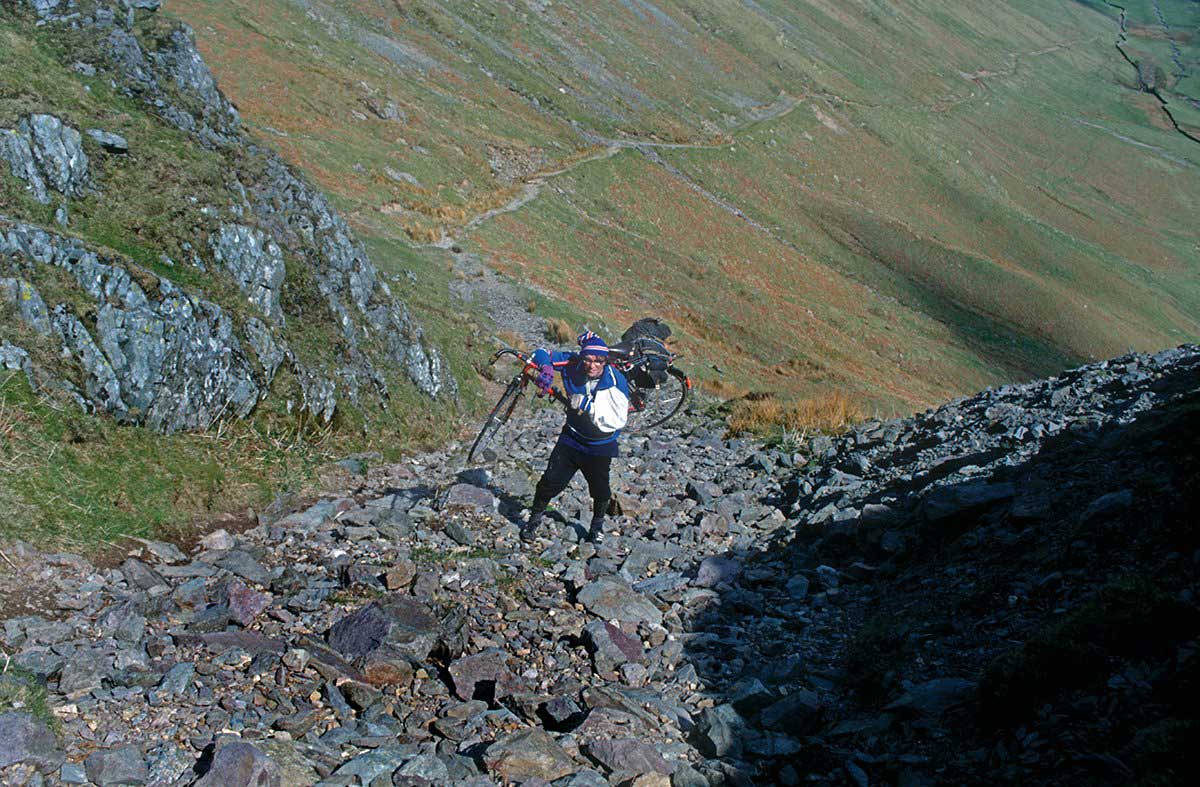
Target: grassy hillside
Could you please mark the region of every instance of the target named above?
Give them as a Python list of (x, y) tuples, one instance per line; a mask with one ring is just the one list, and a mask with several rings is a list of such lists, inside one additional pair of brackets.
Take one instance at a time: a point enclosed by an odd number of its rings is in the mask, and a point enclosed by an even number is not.
[[(845, 391), (869, 413), (900, 414), (996, 383), (1047, 374), (1078, 361), (1200, 338), (1199, 142), (1197, 8), (1192, 0), (1147, 0), (1118, 8), (1102, 0), (939, 3), (624, 0), (608, 3), (434, 1), (172, 0), (164, 9), (193, 25), (200, 48), (252, 134), (329, 193), (463, 383), (461, 409), (426, 406), (401, 385), (386, 424), (347, 407), (331, 428), (296, 421), (281, 407), (262, 406), (253, 421), (210, 435), (157, 436), (70, 411), (31, 394), (20, 375), (0, 378), (0, 501), (41, 541), (80, 542), (186, 526), (195, 517), (268, 502), (278, 488), (300, 489), (321, 461), (370, 449), (388, 456), (454, 436), (483, 400), (473, 374), (490, 349), (488, 318), (450, 295), (457, 253), (470, 252), (527, 285), (537, 312), (613, 330), (648, 313), (674, 324), (686, 367), (698, 377), (790, 397)], [(0, 23), (0, 128), (29, 112), (53, 110), (78, 127), (100, 126), (128, 137), (132, 153), (93, 161), (106, 193), (73, 203), (70, 234), (206, 295), (235, 314), (244, 300), (222, 276), (164, 263), (159, 254), (181, 257), (181, 238), (209, 221), (200, 208), (224, 188), (220, 158), (152, 117), (104, 80), (69, 69), (69, 45), (49, 28)], [(35, 204), (0, 166), (0, 208), (17, 217), (49, 225), (53, 208)], [(337, 350), (322, 326), (298, 319), (288, 339), (317, 360)], [(35, 284), (70, 301), (70, 283), (49, 277)]]
[[(141, 427), (119, 425), (109, 418), (84, 414), (69, 396), (56, 397), (49, 388), (33, 392), (22, 373), (0, 369), (0, 504), (11, 514), (0, 528), (0, 540), (16, 537), (71, 546), (90, 546), (126, 534), (183, 533), (197, 520), (268, 504), (280, 493), (299, 492), (312, 482), (317, 467), (353, 452), (374, 452), (384, 458), (455, 437), (458, 411), (478, 403), (478, 386), (466, 385), (459, 402), (430, 401), (405, 380), (403, 369), (386, 369), (392, 406), (386, 411), (366, 399), (343, 401), (329, 424), (290, 404), (303, 398), (291, 367), (284, 367), (250, 421), (218, 424), (210, 433), (165, 436)], [(36, 24), (30, 16), (7, 6), (0, 8), (0, 129), (11, 128), (31, 113), (51, 113), (78, 129), (102, 128), (128, 141), (128, 153), (110, 154), (84, 137), (93, 189), (69, 202), (69, 225), (60, 227), (53, 218), (60, 201), (40, 205), (4, 161), (0, 163), (0, 216), (37, 225), (81, 242), (133, 275), (152, 296), (163, 279), (220, 307), (239, 327), (257, 314), (225, 269), (188, 264), (194, 254), (210, 255), (204, 240), (225, 207), (238, 201), (229, 173), (257, 165), (253, 156), (242, 148), (212, 149), (157, 116), (105, 74), (70, 67), (72, 62), (100, 59), (90, 32)], [(308, 369), (335, 369), (345, 349), (342, 335), (303, 262), (289, 253), (282, 306), (291, 318), (279, 333)], [(439, 293), (442, 306), (431, 331), (456, 375), (469, 381), (473, 362), (471, 312), (461, 306), (449, 315), (444, 294), (450, 275), (442, 262), (428, 263), (418, 249), (377, 248), (401, 269), (419, 274), (415, 283), (396, 272), (389, 279), (412, 300), (431, 300), (425, 291)], [(99, 306), (78, 280), (54, 266), (28, 264), (0, 257), (0, 276), (16, 275), (30, 283), (50, 305), (63, 304), (92, 326)], [(32, 353), (39, 372), (78, 382), (82, 371), (54, 340), (27, 327), (8, 303), (0, 303), (0, 337)], [(169, 30), (171, 22), (158, 16), (140, 15), (137, 33), (151, 38)]]
[[(1117, 52), (1118, 10), (1099, 2), (934, 3), (630, 2), (597, 4), (414, 2), (295, 3), (182, 0), (171, 7), (192, 24), (219, 80), (257, 132), (334, 193), (367, 237), (415, 246), (438, 240), (484, 254), (491, 264), (613, 326), (644, 313), (660, 313), (679, 326), (681, 345), (700, 375), (717, 376), (712, 365), (748, 387), (798, 394), (842, 387), (883, 411), (913, 409), (996, 382), (1051, 372), (1075, 361), (1200, 337), (1195, 216), (1200, 205), (1200, 147), (1171, 127), (1156, 97), (1138, 90), (1137, 71)], [(1170, 41), (1138, 31), (1135, 44), (1177, 46), (1187, 72), (1172, 82), (1182, 92), (1195, 82), (1194, 2), (1163, 0), (1158, 7), (1179, 29)], [(515, 209), (473, 224), (480, 215), (510, 203)], [(1154, 15), (1149, 2), (1129, 14)]]

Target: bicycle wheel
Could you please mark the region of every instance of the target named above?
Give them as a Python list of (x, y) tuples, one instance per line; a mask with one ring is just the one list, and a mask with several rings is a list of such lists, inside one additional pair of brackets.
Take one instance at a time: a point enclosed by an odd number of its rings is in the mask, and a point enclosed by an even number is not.
[(522, 375), (518, 375), (509, 384), (497, 403), (490, 412), (472, 446), (467, 459), (468, 463), (476, 461), (495, 436), (508, 421), (523, 393), (525, 381)]
[(678, 369), (672, 366), (667, 369), (670, 378), (666, 382), (653, 388), (630, 387), (630, 409), (625, 432), (630, 433), (644, 432), (661, 425), (679, 412), (687, 399), (690, 383), (686, 375)]

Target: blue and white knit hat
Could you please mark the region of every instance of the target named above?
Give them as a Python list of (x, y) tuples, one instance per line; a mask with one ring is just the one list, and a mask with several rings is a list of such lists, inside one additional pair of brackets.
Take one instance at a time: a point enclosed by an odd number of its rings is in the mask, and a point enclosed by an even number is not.
[(609, 352), (608, 346), (601, 338), (591, 331), (587, 331), (577, 336), (577, 342), (580, 347), (579, 355), (586, 355), (607, 356)]

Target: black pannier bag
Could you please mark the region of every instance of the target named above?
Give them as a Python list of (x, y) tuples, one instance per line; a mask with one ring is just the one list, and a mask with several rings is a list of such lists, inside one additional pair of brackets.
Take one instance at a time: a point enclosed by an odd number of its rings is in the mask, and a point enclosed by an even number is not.
[(671, 335), (671, 328), (656, 318), (647, 317), (638, 320), (621, 335), (621, 343), (630, 346), (635, 357), (640, 356), (645, 357), (645, 362), (638, 365), (631, 373), (630, 382), (637, 387), (653, 388), (666, 382), (668, 378), (669, 353), (663, 341)]

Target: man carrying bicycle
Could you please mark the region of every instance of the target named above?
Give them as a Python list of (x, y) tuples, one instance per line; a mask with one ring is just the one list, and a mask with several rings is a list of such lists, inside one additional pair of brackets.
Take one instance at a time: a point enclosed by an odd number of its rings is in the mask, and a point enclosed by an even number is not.
[(556, 371), (560, 374), (565, 394), (570, 403), (565, 424), (556, 444), (550, 455), (547, 467), (537, 485), (529, 519), (520, 532), (521, 540), (533, 541), (549, 502), (565, 489), (577, 471), (583, 471), (594, 506), (588, 539), (598, 543), (603, 539), (604, 515), (611, 499), (610, 470), (612, 459), (619, 455), (618, 437), (627, 420), (629, 401), (629, 384), (621, 372), (607, 364), (608, 348), (604, 341), (590, 330), (578, 336), (579, 351), (571, 353), (538, 349), (533, 355), (533, 362), (541, 368), (536, 382), (543, 393), (550, 393)]

